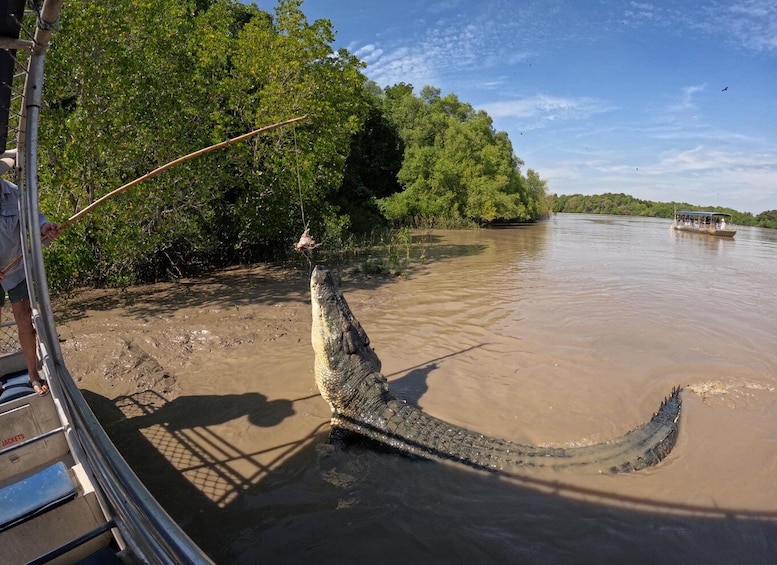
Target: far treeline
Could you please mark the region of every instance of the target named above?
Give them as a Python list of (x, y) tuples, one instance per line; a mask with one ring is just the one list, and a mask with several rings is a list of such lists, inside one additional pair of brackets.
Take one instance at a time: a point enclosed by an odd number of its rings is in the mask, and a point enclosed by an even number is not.
[(347, 245), (360, 235), (391, 227), (481, 225), (496, 221), (533, 221), (547, 216), (551, 209), (545, 181), (516, 156), (506, 132), (495, 131), (489, 115), (428, 85), (417, 94), (408, 83), (380, 88), (363, 75), (364, 63), (345, 49), (333, 50), (334, 30), (330, 20), (306, 21), (301, 0), (280, 0), (273, 15), (236, 0), (112, 0), (108, 2), (68, 0), (48, 54), (39, 140), (40, 209), (53, 221), (62, 222), (109, 192), (182, 156), (264, 126), (306, 115), (307, 119), (186, 162), (111, 199), (74, 224), (46, 251), (48, 281), (53, 290), (85, 286), (117, 286), (188, 276), (224, 266), (287, 257), (306, 226), (325, 250)]
[(552, 212), (602, 214), (644, 216), (666, 218), (673, 218), (676, 210), (700, 210), (727, 213), (732, 215), (734, 224), (770, 228), (777, 228), (777, 210), (765, 211), (755, 216), (747, 212), (740, 212), (729, 208), (701, 206), (677, 202), (664, 203), (641, 200), (625, 194), (604, 193), (599, 195), (584, 195), (578, 194), (572, 195), (552, 196)]

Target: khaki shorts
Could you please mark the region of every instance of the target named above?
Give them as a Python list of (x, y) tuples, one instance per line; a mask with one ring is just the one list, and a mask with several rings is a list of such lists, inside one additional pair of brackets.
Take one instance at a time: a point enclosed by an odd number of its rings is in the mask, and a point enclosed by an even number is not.
[[(26, 285), (26, 279), (21, 282), (15, 287), (7, 292), (9, 298), (11, 303), (13, 304), (29, 298), (29, 294), (27, 284)], [(0, 295), (0, 308), (5, 304), (5, 299), (6, 291), (3, 291)]]

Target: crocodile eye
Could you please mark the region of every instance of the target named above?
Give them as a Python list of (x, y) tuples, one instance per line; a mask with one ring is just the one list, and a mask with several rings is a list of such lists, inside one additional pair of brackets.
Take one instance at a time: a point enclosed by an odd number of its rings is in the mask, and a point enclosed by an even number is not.
[(354, 320), (353, 322), (347, 322), (343, 324), (342, 339), (344, 347), (350, 355), (362, 351), (368, 347), (370, 342), (366, 333), (361, 327), (358, 322)]
[(358, 335), (351, 326), (347, 326), (342, 333), (342, 338), (343, 346), (347, 354), (354, 354), (359, 349), (360, 341)]
[(353, 339), (351, 334), (347, 332), (343, 334), (343, 345), (345, 350), (347, 354), (351, 355), (355, 352), (357, 348), (355, 344), (353, 343)]

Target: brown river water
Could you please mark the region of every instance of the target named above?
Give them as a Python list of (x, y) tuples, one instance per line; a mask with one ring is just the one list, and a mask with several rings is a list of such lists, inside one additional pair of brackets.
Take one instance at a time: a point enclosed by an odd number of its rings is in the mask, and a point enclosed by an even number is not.
[(777, 563), (777, 230), (741, 228), (733, 240), (672, 232), (666, 219), (561, 214), (539, 225), (501, 230), (418, 232), (426, 262), (412, 264), (403, 278), (366, 280), (343, 274), (341, 290), (372, 341), (394, 392), (438, 418), (490, 435), (535, 445), (569, 446), (606, 441), (646, 421), (676, 385), (683, 385), (679, 442), (666, 460), (647, 471), (618, 475), (545, 471), (541, 475), (507, 478), (452, 464), (420, 461), (357, 446), (337, 450), (328, 446), (329, 412), (314, 383), (307, 266), (293, 271), (261, 266), (229, 270), (207, 278), (114, 291), (88, 291), (55, 300), (56, 318), (67, 366), (116, 445), (155, 497), (217, 563), (747, 563)]

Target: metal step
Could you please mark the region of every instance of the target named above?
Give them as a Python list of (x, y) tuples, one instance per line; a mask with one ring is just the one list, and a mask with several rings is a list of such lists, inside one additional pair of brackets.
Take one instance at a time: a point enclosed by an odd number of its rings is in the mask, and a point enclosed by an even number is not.
[(0, 533), (75, 498), (77, 494), (77, 488), (66, 467), (63, 462), (57, 462), (0, 490)]
[[(50, 563), (56, 565), (72, 565), (105, 548), (109, 548), (113, 540), (110, 530), (113, 524), (106, 521), (90, 481), (79, 464), (69, 469), (60, 463), (46, 468), (21, 482), (0, 491), (0, 506), (4, 507), (6, 502), (16, 502), (24, 505), (18, 514), (9, 512), (9, 521), (0, 532), (0, 556), (14, 556), (15, 563)], [(0, 514), (0, 520), (6, 517)]]

